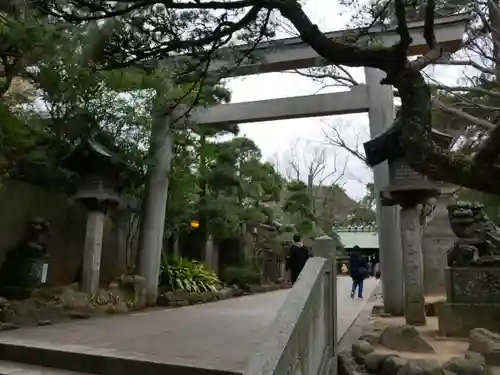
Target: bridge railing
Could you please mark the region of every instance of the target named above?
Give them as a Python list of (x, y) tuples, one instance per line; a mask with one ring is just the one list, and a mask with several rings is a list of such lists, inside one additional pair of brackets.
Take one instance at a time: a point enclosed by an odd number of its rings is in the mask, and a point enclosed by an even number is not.
[(336, 294), (335, 251), (332, 239), (324, 235), (316, 240), (314, 250), (316, 255), (325, 255), (330, 258), (316, 257), (309, 259), (295, 284), (287, 296), (270, 327), (267, 337), (258, 347), (251, 358), (243, 375), (335, 375), (337, 367), (336, 338)]

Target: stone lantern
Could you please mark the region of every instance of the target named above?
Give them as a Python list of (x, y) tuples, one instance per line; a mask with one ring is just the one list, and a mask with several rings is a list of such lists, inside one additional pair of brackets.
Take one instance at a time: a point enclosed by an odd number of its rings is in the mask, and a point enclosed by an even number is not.
[(73, 199), (86, 207), (88, 211), (87, 216), (86, 234), (81, 272), (81, 290), (92, 294), (98, 291), (103, 232), (107, 209), (118, 206), (120, 201), (118, 195), (120, 175), (127, 166), (103, 146), (91, 139), (84, 139), (75, 149), (62, 160), (61, 167), (78, 174), (77, 189)]
[[(405, 315), (407, 324), (416, 325), (426, 325), (424, 292), (422, 242), (422, 228), (420, 208), (429, 198), (439, 195), (439, 184), (414, 170), (406, 160), (404, 149), (401, 144), (402, 122), (398, 117), (391, 127), (377, 137), (365, 143), (364, 147), (368, 165), (373, 167), (387, 160), (389, 169), (388, 184), (380, 193), (381, 205), (386, 206), (400, 205), (400, 227), (403, 250), (403, 272), (405, 284)], [(432, 129), (432, 140), (444, 148), (448, 148), (451, 142), (452, 137)], [(398, 269), (393, 272), (400, 272)]]

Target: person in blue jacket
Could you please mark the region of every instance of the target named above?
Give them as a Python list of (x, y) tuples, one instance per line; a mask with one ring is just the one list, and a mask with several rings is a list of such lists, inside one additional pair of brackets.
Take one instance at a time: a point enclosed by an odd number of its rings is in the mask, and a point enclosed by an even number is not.
[(354, 298), (357, 290), (359, 299), (363, 299), (363, 289), (364, 279), (368, 278), (369, 271), (368, 267), (368, 263), (366, 259), (360, 252), (360, 248), (356, 244), (350, 254), (349, 261), (349, 267), (350, 275), (352, 279), (352, 286), (350, 296)]

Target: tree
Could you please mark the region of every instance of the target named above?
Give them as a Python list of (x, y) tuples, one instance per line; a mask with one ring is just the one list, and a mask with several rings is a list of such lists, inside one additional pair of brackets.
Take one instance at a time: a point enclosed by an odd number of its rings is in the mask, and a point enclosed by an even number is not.
[(307, 192), (311, 206), (310, 209), (315, 216), (318, 213), (319, 207), (324, 207), (334, 188), (344, 176), (348, 159), (344, 161), (343, 165), (339, 166), (339, 161), (336, 154), (327, 152), (328, 150), (321, 144), (316, 145), (311, 142), (302, 142), (297, 139), (291, 145), (288, 152), (285, 156), (288, 164), (286, 173), (288, 180), (300, 180), (304, 178), (306, 180)]
[[(337, 123), (335, 124), (329, 124), (328, 130), (324, 131), (325, 143), (331, 147), (343, 149), (350, 155), (361, 161), (362, 163), (366, 164), (367, 162), (362, 145), (363, 142), (369, 139), (369, 135), (366, 129), (362, 129), (348, 122)], [(345, 134), (346, 127), (353, 132), (352, 137)], [(309, 76), (313, 77), (318, 73), (310, 71)]]
[(297, 200), (298, 186), (293, 183), (296, 181), (306, 180), (306, 192), (310, 207), (308, 209), (314, 217), (313, 223), (307, 225), (303, 222), (308, 215), (306, 215), (304, 209), (299, 218), (293, 210), (287, 212), (295, 215), (295, 220), (300, 220), (296, 224), (304, 228), (310, 226), (314, 227), (314, 223), (319, 225), (324, 230), (328, 230), (335, 219), (335, 205), (339, 203), (335, 201), (339, 191), (339, 182), (344, 176), (346, 170), (348, 158), (341, 164), (336, 153), (328, 152), (329, 150), (323, 145), (307, 141), (294, 140), (284, 158), (287, 165), (286, 175), (289, 182), (287, 191), (291, 194), (287, 199), (285, 206), (292, 201)]
[(362, 198), (361, 203), (363, 207), (373, 210), (374, 209), (375, 199), (376, 198), (375, 193), (375, 187), (373, 182), (371, 182), (366, 184), (366, 189), (367, 191), (364, 197)]
[[(272, 222), (272, 213), (266, 205), (279, 199), (279, 193), (281, 189), (281, 176), (270, 164), (262, 162), (260, 149), (250, 139), (243, 137), (235, 137), (228, 141), (221, 142), (215, 137), (202, 137), (190, 130), (178, 133), (174, 149), (169, 189), (165, 230), (165, 240), (180, 234), (186, 234), (192, 231), (189, 224), (191, 220), (197, 219), (201, 225), (195, 230), (199, 246), (202, 252), (208, 236), (212, 234), (217, 242), (229, 238), (238, 238), (243, 235), (247, 225), (253, 226)], [(215, 130), (210, 134), (218, 134)]]
[[(282, 179), (278, 172), (269, 164), (261, 161), (261, 151), (250, 139), (243, 137), (236, 137), (226, 142), (216, 143), (215, 157), (209, 171), (207, 180), (210, 194), (205, 206), (205, 210), (215, 207), (227, 214), (213, 211), (206, 215), (210, 217), (210, 232), (223, 236), (240, 234), (244, 229), (244, 224), (256, 225), (272, 221), (272, 214), (265, 204), (279, 200), (279, 193), (281, 189)], [(224, 220), (224, 226), (217, 221)]]
[(293, 180), (288, 183), (286, 187), (290, 195), (285, 200), (283, 204), (283, 211), (291, 215), (296, 231), (303, 234), (310, 234), (315, 229), (314, 226), (316, 219), (314, 213), (311, 209), (312, 204), (307, 185), (300, 180)]

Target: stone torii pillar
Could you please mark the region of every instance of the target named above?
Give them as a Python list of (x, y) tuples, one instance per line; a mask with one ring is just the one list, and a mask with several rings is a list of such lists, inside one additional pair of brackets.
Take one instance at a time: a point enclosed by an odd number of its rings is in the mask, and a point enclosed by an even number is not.
[[(385, 311), (393, 315), (399, 316), (403, 315), (404, 297), (403, 270), (403, 256), (399, 226), (399, 213), (396, 207), (389, 207), (381, 205), (380, 194), (389, 185), (389, 169), (387, 160), (377, 165), (373, 166), (376, 206), (377, 226), (380, 250), (380, 262), (384, 307)], [(385, 78), (385, 73), (377, 69), (365, 68), (365, 74), (368, 93), (370, 133), (372, 139), (380, 135), (392, 125), (395, 115), (393, 91), (392, 86), (380, 84), (381, 79)]]

